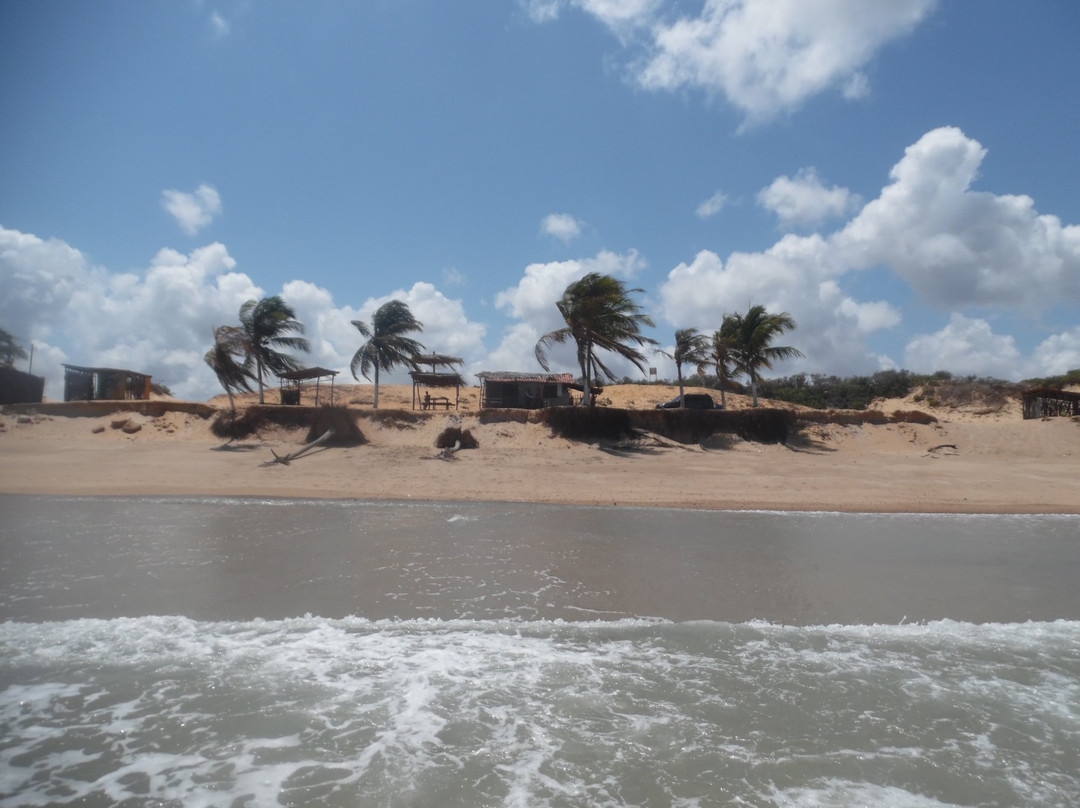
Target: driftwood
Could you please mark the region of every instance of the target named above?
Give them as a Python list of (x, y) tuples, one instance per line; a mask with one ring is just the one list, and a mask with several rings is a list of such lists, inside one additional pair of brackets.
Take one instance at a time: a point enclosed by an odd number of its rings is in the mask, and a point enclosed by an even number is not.
[(328, 429), (324, 434), (315, 440), (307, 444), (294, 452), (281, 456), (278, 455), (271, 449), (274, 459), (267, 465), (278, 464), (288, 465), (291, 462), (310, 450), (323, 444), (331, 438), (334, 433), (334, 429)]
[(941, 449), (950, 449), (958, 453), (958, 446), (955, 444), (941, 444), (929, 448), (927, 451), (927, 456), (938, 456), (934, 454)]

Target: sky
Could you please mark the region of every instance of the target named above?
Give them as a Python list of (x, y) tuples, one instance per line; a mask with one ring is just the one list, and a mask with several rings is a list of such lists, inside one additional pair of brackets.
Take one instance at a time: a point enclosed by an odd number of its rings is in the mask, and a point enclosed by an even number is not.
[[(150, 374), (180, 397), (203, 400), (222, 391), (203, 360), (217, 325), (235, 324), (244, 300), (279, 294), (295, 309), (312, 347), (303, 364), (339, 370), (350, 384), (349, 363), (364, 340), (354, 325), (391, 299), (404, 300), (425, 327), (419, 338), (430, 351), (461, 356), (469, 383), (478, 371), (536, 371), (536, 340), (562, 324), (554, 304), (568, 284), (594, 270), (623, 280), (656, 325), (646, 333), (669, 351), (677, 328), (717, 329), (724, 315), (758, 305), (790, 314), (798, 326), (781, 340), (804, 353), (765, 374), (861, 375), (892, 368), (1020, 380), (1080, 368), (1080, 3), (1058, 0), (448, 0), (174, 0), (159, 2), (54, 0), (0, 4), (0, 326), (33, 351), (33, 373), (45, 376), (47, 398), (63, 397), (62, 363), (125, 368)], [(647, 356), (659, 379), (675, 378), (672, 360), (659, 353)], [(552, 370), (577, 371), (570, 346), (552, 353)], [(618, 375), (646, 378), (629, 363), (611, 362)]]

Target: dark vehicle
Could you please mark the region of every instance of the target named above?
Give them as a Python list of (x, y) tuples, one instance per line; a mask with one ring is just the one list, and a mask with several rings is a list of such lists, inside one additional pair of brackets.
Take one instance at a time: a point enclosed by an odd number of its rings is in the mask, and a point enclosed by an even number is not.
[(657, 409), (681, 408), (701, 410), (714, 409), (717, 407), (712, 397), (706, 394), (687, 394), (684, 396), (677, 396), (670, 401), (656, 405)]

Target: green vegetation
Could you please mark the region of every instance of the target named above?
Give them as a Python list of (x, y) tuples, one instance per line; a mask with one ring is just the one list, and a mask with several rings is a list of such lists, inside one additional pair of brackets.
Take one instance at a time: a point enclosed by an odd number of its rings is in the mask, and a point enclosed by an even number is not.
[(1068, 386), (1080, 386), (1080, 368), (1068, 370), (1065, 374), (1048, 377), (1027, 379), (1021, 383), (1025, 388), (1032, 389), (1055, 389), (1060, 390)]

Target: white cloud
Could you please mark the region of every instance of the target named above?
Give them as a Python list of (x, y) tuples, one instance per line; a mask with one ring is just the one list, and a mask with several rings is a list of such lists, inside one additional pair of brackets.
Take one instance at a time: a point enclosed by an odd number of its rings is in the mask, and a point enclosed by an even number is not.
[(953, 312), (948, 324), (938, 332), (917, 336), (908, 343), (904, 355), (904, 367), (915, 372), (926, 373), (944, 370), (963, 375), (991, 376), (999, 378), (1018, 378), (1027, 375), (1024, 361), (1012, 336), (994, 334), (989, 323), (982, 319), (972, 319)]
[(696, 210), (696, 215), (700, 218), (707, 218), (719, 214), (727, 203), (729, 201), (727, 195), (718, 190), (708, 199), (699, 204)]
[(1036, 347), (1034, 354), (1035, 375), (1045, 376), (1060, 375), (1074, 369), (1080, 368), (1080, 325), (1069, 331), (1049, 337)]
[(778, 216), (781, 226), (788, 228), (816, 228), (828, 221), (847, 214), (859, 204), (859, 198), (847, 189), (836, 186), (826, 188), (814, 168), (802, 168), (794, 178), (782, 175), (757, 194), (757, 201), (763, 207), (772, 211)]
[(521, 4), (532, 21), (538, 23), (544, 23), (553, 21), (558, 19), (563, 4), (558, 0), (521, 0)]
[(567, 243), (581, 234), (581, 223), (570, 214), (559, 213), (546, 215), (541, 221), (541, 232)]
[(1033, 309), (1053, 303), (1080, 301), (1080, 226), (1064, 226), (1056, 216), (1038, 214), (1030, 197), (977, 192), (970, 189), (987, 151), (957, 128), (934, 129), (908, 148), (889, 176), (894, 180), (835, 237), (838, 254), (854, 269), (885, 264), (911, 284), (924, 300), (936, 305), (956, 307), (983, 305)]
[[(676, 4), (659, 0), (574, 0), (572, 4), (604, 23), (626, 46), (643, 47), (648, 55), (630, 68), (635, 82), (648, 89), (674, 91), (686, 88), (722, 95), (745, 116), (747, 125), (760, 124), (797, 108), (809, 98), (829, 90), (838, 90), (848, 99), (863, 98), (869, 91), (869, 80), (863, 70), (886, 44), (910, 33), (932, 12), (937, 0), (890, 0), (884, 3), (861, 0), (706, 0), (699, 13), (685, 14)], [(563, 5), (553, 0), (530, 0), (525, 6), (536, 22), (556, 20)]]
[(978, 192), (970, 189), (986, 151), (956, 128), (933, 129), (910, 147), (891, 172), (891, 182), (839, 231), (830, 236), (789, 234), (761, 253), (734, 253), (725, 261), (709, 250), (674, 268), (660, 288), (661, 313), (672, 325), (715, 329), (725, 312), (745, 310), (752, 303), (791, 313), (799, 326), (791, 341), (808, 355), (799, 367), (842, 375), (897, 364), (895, 358), (877, 355), (868, 348), (868, 337), (900, 325), (901, 317), (894, 305), (884, 300), (859, 300), (844, 288), (845, 277), (874, 268), (890, 271), (907, 282), (927, 304), (955, 312), (957, 318), (943, 332), (918, 337), (908, 348), (903, 363), (918, 362), (920, 368), (1013, 377), (1054, 372), (1071, 361), (1076, 338), (1072, 332), (1045, 341), (1031, 358), (1021, 357), (1012, 336), (993, 335), (985, 321), (966, 319), (965, 310), (993, 308), (1027, 314), (1052, 306), (1080, 302), (1080, 226), (1064, 226), (1057, 217), (1037, 213), (1031, 198)]
[(858, 301), (844, 292), (834, 278), (838, 273), (827, 241), (816, 235), (804, 237), (788, 235), (764, 253), (734, 253), (726, 263), (712, 251), (701, 251), (692, 262), (675, 267), (660, 288), (660, 312), (673, 327), (697, 327), (709, 333), (719, 327), (724, 314), (744, 311), (751, 305), (763, 304), (770, 311), (791, 313), (798, 327), (785, 341), (806, 353), (807, 360), (784, 365), (835, 373), (840, 366), (856, 373), (876, 369), (882, 362), (866, 348), (865, 337), (877, 331), (893, 327), (900, 322), (900, 314), (887, 301)]
[(520, 0), (530, 19), (538, 23), (547, 23), (558, 19), (564, 7), (575, 7), (595, 17), (616, 33), (627, 32), (631, 29), (648, 25), (665, 0)]
[(464, 284), (466, 280), (466, 276), (455, 267), (448, 267), (443, 270), (442, 276), (444, 284), (451, 286), (460, 286)]
[[(48, 240), (0, 227), (0, 288), (13, 291), (0, 297), (0, 321), (8, 330), (33, 341), (35, 350), (34, 372), (47, 377), (46, 397), (63, 398), (62, 363), (126, 368), (147, 373), (182, 397), (201, 401), (220, 392), (219, 385), (203, 361), (214, 326), (237, 323), (241, 303), (267, 294), (246, 275), (235, 271), (236, 263), (222, 243), (211, 244), (184, 254), (172, 249), (161, 249), (142, 273), (114, 273), (91, 265), (79, 251), (58, 240)], [(369, 318), (379, 304), (394, 297), (405, 301), (425, 326), (421, 339), (430, 349), (478, 361), (483, 352), (484, 325), (468, 321), (461, 301), (448, 299), (430, 284), (417, 283), (386, 298), (366, 301), (362, 308), (338, 307), (329, 291), (307, 281), (289, 281), (279, 294), (295, 309), (314, 350), (300, 359), (308, 366), (319, 365), (348, 374), (348, 363), (363, 339), (349, 321)]]
[(194, 236), (223, 211), (220, 196), (214, 187), (202, 183), (193, 194), (174, 190), (165, 190), (162, 194), (162, 205), (174, 218), (183, 231), (190, 236)]

